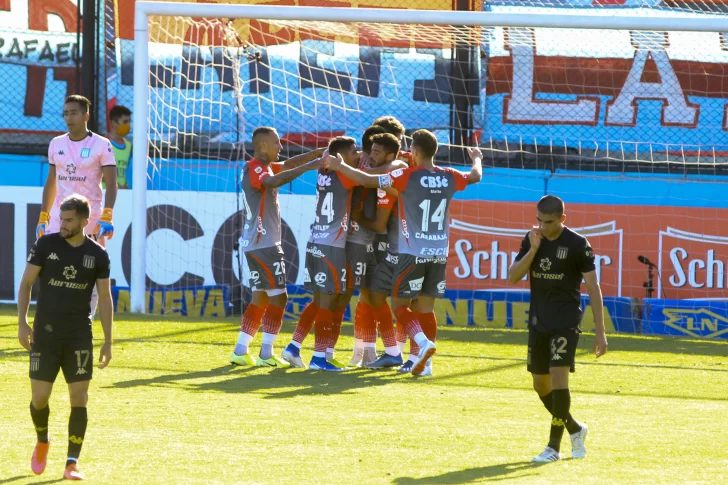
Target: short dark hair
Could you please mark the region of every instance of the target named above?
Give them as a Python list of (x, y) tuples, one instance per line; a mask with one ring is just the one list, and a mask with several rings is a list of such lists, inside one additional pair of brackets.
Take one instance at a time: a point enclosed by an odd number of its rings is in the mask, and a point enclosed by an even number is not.
[(331, 139), (328, 146), (329, 154), (334, 156), (338, 154), (348, 147), (352, 146), (356, 146), (356, 140), (351, 137), (342, 136), (338, 136)]
[(273, 133), (277, 133), (277, 130), (275, 128), (267, 126), (261, 126), (263, 127), (259, 127), (254, 130), (252, 140), (254, 144), (256, 140), (259, 136), (267, 135)]
[(83, 219), (88, 219), (90, 215), (90, 205), (87, 198), (78, 194), (72, 194), (63, 200), (60, 206), (60, 211), (75, 211), (75, 213)]
[(66, 97), (64, 101), (64, 105), (70, 103), (78, 103), (84, 113), (90, 113), (91, 103), (85, 96), (75, 94), (74, 95), (70, 95)]
[(539, 213), (560, 216), (564, 215), (565, 207), (563, 200), (556, 196), (552, 195), (544, 195), (539, 201), (537, 205), (537, 209)]
[(416, 147), (421, 151), (422, 155), (428, 158), (433, 158), (437, 152), (438, 146), (437, 139), (433, 133), (424, 129), (416, 130), (412, 135), (412, 149)]
[(383, 116), (376, 119), (372, 124), (375, 126), (379, 126), (383, 128), (386, 132), (391, 134), (397, 137), (403, 136), (405, 132), (405, 127), (398, 119), (393, 116), (389, 115), (390, 116)]
[(369, 153), (371, 149), (372, 145), (372, 137), (379, 134), (386, 133), (386, 130), (380, 126), (372, 125), (365, 130), (362, 136), (362, 149), (365, 153)]
[(382, 146), (387, 154), (393, 154), (398, 155), (401, 147), (400, 140), (395, 136), (390, 133), (384, 133), (382, 134), (378, 134), (372, 137), (372, 145), (375, 144)]
[(109, 112), (109, 119), (112, 121), (118, 121), (121, 117), (126, 116), (131, 116), (132, 113), (130, 109), (124, 106), (120, 105), (115, 105)]

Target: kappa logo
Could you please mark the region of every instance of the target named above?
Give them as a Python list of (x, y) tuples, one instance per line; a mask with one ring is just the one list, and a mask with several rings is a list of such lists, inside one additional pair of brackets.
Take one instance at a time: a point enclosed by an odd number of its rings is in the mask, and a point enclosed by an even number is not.
[(52, 252), (47, 258), (49, 260), (59, 260), (58, 255), (57, 257), (56, 253)]
[(320, 272), (316, 274), (314, 279), (317, 285), (322, 286), (324, 286), (325, 281), (326, 283), (327, 278), (326, 274), (322, 272)]
[(540, 268), (544, 271), (550, 271), (552, 264), (549, 258), (542, 258), (540, 262)]
[(251, 271), (250, 274), (250, 279), (257, 283), (259, 280), (260, 279), (260, 275), (258, 271)]
[(362, 276), (355, 276), (355, 285), (361, 285), (362, 278), (360, 277)]
[(89, 373), (83, 368), (78, 368), (76, 372), (76, 375), (84, 375)]
[(72, 163), (70, 163), (66, 165), (66, 169), (69, 174), (74, 175), (76, 172), (76, 168), (74, 164)]
[(421, 291), (423, 285), (424, 277), (423, 277), (409, 281), (410, 290), (413, 291)]
[(305, 269), (304, 271), (304, 275), (303, 279), (304, 283), (310, 283), (311, 281), (310, 275), (308, 269)]
[(568, 252), (568, 247), (562, 247), (560, 245), (557, 249), (556, 256), (559, 259), (563, 260), (567, 258)]
[(565, 425), (564, 419), (553, 417), (551, 424), (553, 426), (560, 427), (564, 427)]
[(84, 158), (89, 158), (90, 154), (90, 148), (83, 148), (80, 153), (80, 157), (86, 159)]
[(75, 279), (77, 272), (77, 271), (73, 265), (69, 266), (64, 267), (63, 276), (68, 280)]
[(59, 150), (57, 153), (58, 156), (64, 156), (65, 154), (63, 150)]

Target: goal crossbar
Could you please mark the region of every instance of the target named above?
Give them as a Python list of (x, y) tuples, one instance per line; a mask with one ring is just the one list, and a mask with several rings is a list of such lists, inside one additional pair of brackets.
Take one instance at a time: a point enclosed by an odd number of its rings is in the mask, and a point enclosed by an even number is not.
[(333, 8), (229, 4), (216, 4), (138, 1), (135, 7), (134, 117), (133, 124), (133, 157), (139, 168), (133, 171), (133, 221), (136, 228), (132, 233), (132, 253), (130, 302), (132, 311), (145, 312), (146, 258), (146, 199), (148, 151), (149, 113), (149, 31), (148, 22), (150, 16), (170, 16), (272, 20), (402, 24), (537, 28), (663, 31), (728, 32), (728, 15), (708, 15), (696, 13), (655, 11), (624, 9), (587, 11), (583, 9), (561, 10), (557, 12), (487, 12), (384, 9)]

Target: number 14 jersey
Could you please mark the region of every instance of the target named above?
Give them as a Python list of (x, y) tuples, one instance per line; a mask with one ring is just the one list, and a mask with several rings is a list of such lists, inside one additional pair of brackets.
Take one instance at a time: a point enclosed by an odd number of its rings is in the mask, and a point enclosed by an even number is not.
[(436, 167), (431, 171), (423, 167), (412, 167), (391, 172), (392, 186), (399, 191), (398, 205), (399, 221), (399, 239), (398, 248), (399, 254), (407, 254), (420, 257), (446, 257), (448, 253), (449, 215), (449, 205), (455, 193), (464, 190), (468, 184), (469, 174), (463, 173), (451, 168)]
[(341, 173), (324, 169), (320, 169), (317, 174), (317, 193), (315, 219), (311, 227), (311, 235), (308, 243), (344, 248), (346, 244), (349, 224), (352, 195), (352, 190), (357, 184)]

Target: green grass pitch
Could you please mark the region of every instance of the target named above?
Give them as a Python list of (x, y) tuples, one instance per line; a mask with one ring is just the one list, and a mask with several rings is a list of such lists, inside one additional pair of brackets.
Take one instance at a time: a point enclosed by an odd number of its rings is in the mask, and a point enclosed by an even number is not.
[[(109, 484), (462, 484), (500, 482), (519, 484), (728, 484), (728, 342), (610, 335), (610, 353), (597, 361), (590, 350), (594, 336), (585, 334), (580, 343), (576, 373), (572, 378), (572, 415), (589, 425), (588, 458), (535, 466), (528, 462), (547, 444), (550, 419), (531, 387), (530, 376), (525, 370), (526, 332), (489, 329), (441, 327), (433, 378), (418, 379), (393, 373), (358, 370), (335, 375), (305, 371), (232, 368), (226, 361), (238, 333), (237, 319), (208, 320), (149, 318), (121, 314), (116, 316), (114, 357), (107, 369), (95, 371), (89, 401), (89, 425), (80, 463), (88, 483)], [(27, 353), (18, 346), (15, 308), (3, 307), (0, 313), (0, 484), (54, 483), (61, 477), (66, 454), (68, 407), (67, 387), (60, 374), (51, 401), (51, 450), (45, 475), (33, 477), (29, 464), (35, 437), (28, 411), (30, 398)], [(348, 362), (353, 341), (351, 324), (344, 325), (337, 355)], [(286, 322), (276, 348), (286, 344), (295, 325)], [(95, 337), (102, 338), (101, 326), (95, 322)], [(562, 450), (570, 453), (570, 444), (565, 437)], [(304, 347), (304, 358), (310, 358), (311, 347)], [(252, 349), (258, 351), (259, 336)]]

